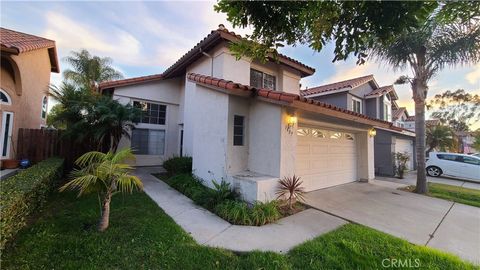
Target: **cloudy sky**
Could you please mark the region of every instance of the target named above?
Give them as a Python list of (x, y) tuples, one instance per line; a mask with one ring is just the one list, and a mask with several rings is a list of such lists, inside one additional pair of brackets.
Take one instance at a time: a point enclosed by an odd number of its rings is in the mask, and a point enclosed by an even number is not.
[[(251, 29), (235, 29), (228, 23), (224, 14), (217, 13), (213, 10), (214, 2), (76, 2), (72, 3), (54, 2), (9, 2), (1, 1), (1, 26), (7, 28), (41, 36), (56, 40), (59, 57), (64, 58), (70, 51), (84, 48), (96, 55), (114, 58), (114, 66), (127, 77), (132, 77), (160, 73), (190, 49), (212, 30), (217, 28), (220, 23), (225, 24), (227, 28), (241, 34), (249, 33)], [(381, 64), (370, 62), (357, 67), (353, 58), (344, 62), (332, 63), (333, 55), (333, 46), (327, 46), (321, 53), (315, 52), (305, 46), (282, 48), (282, 53), (299, 60), (316, 69), (316, 74), (302, 80), (303, 87), (310, 87), (364, 75), (373, 74), (380, 85), (392, 84), (398, 76), (409, 73), (395, 72)], [(445, 90), (455, 90), (461, 88), (473, 93), (480, 93), (480, 64), (473, 66), (461, 66), (443, 70), (430, 83), (430, 96)], [(409, 86), (396, 86), (400, 106), (406, 106), (413, 115), (413, 103)], [(52, 77), (53, 84), (61, 81), (61, 75), (55, 73)], [(62, 69), (67, 67), (65, 63), (61, 63)]]

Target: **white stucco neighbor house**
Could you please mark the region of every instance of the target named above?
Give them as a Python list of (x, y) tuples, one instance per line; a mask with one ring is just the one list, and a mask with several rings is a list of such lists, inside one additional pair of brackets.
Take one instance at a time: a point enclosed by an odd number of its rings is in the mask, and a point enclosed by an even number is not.
[(241, 38), (220, 25), (219, 29), (213, 31), (170, 67), (161, 74), (102, 83), (99, 88), (105, 94), (109, 94), (124, 103), (132, 103), (142, 108), (146, 113), (131, 135), (131, 140), (123, 139), (120, 147), (133, 147), (136, 152), (138, 166), (161, 165), (163, 160), (172, 156), (187, 155), (193, 157), (193, 170), (195, 175), (205, 180), (205, 184), (211, 186), (212, 179), (229, 181), (247, 201), (259, 200), (264, 201), (274, 198), (278, 179), (285, 176), (300, 175), (307, 191), (360, 180), (367, 181), (374, 178), (374, 128), (391, 129), (393, 123), (300, 96), (300, 79), (313, 74), (316, 70), (282, 54), (264, 64), (247, 58), (236, 59), (229, 51), (228, 44)]

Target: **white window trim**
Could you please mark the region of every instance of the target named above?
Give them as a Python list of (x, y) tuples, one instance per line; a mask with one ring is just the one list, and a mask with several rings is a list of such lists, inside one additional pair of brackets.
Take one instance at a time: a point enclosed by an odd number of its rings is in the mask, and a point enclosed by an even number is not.
[(362, 100), (353, 96), (352, 97), (352, 111), (354, 111), (354, 107), (353, 105), (355, 101), (359, 102), (360, 104), (360, 111), (359, 113), (363, 114), (363, 104)]
[(0, 104), (8, 105), (12, 105), (12, 101), (10, 96), (5, 90), (0, 88), (0, 92), (4, 94), (7, 98), (8, 101), (6, 102), (4, 102), (0, 100)]
[(387, 97), (388, 93), (386, 94), (385, 94), (383, 99), (384, 103), (383, 112), (384, 113), (383, 117), (385, 118), (385, 105), (389, 106), (388, 107), (388, 113), (386, 114), (386, 118), (388, 119), (383, 119), (387, 121), (392, 121), (392, 111), (391, 107), (392, 103), (391, 102)]
[(135, 127), (139, 128), (154, 129), (166, 129), (168, 125), (169, 105), (169, 104), (156, 101), (140, 99), (131, 99), (131, 106), (134, 106), (134, 102), (136, 101), (141, 102), (145, 102), (153, 104), (163, 105), (166, 106), (165, 117), (165, 123), (164, 125), (160, 124), (154, 124), (138, 122), (139, 123), (135, 124)]
[[(2, 132), (0, 138), (0, 154), (2, 158), (10, 158), (11, 138), (13, 130), (14, 120), (14, 113), (5, 111), (2, 114), (2, 126), (1, 130)], [(11, 116), (10, 121), (10, 125), (8, 130), (7, 147), (6, 155), (4, 156), (3, 157), (4, 139), (5, 141), (4, 135), (5, 135), (3, 131), (5, 130), (6, 121), (6, 117), (9, 113)]]
[(264, 83), (264, 76), (265, 74), (274, 77), (275, 81), (275, 89), (271, 89), (269, 90), (275, 91), (279, 91), (278, 88), (278, 76), (270, 71), (267, 70), (263, 68), (259, 68), (256, 66), (252, 67), (251, 65), (250, 70), (254, 70), (262, 73), (262, 88), (265, 88)]

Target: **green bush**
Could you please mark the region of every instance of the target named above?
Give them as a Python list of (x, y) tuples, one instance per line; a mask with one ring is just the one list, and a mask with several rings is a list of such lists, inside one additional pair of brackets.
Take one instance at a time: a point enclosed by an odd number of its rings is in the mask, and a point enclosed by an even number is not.
[(203, 185), (202, 180), (188, 174), (179, 174), (165, 180), (169, 185), (193, 200), (197, 204), (215, 213), (219, 216), (233, 224), (242, 225), (251, 225), (260, 226), (265, 224), (274, 222), (279, 219), (281, 215), (277, 201), (271, 201), (266, 203), (256, 202), (251, 206), (245, 202), (238, 199), (238, 195), (231, 188), (229, 183), (222, 181), (219, 183), (213, 180), (214, 190)]
[(192, 158), (190, 157), (172, 157), (172, 158), (165, 160), (163, 164), (164, 169), (167, 171), (169, 175), (184, 174), (191, 174), (192, 172)]
[(6, 244), (15, 236), (18, 231), (26, 225), (26, 218), (44, 204), (50, 192), (55, 188), (62, 176), (63, 172), (63, 159), (57, 158), (51, 158), (35, 165), (23, 171), (18, 174), (0, 182), (0, 232), (1, 236), (0, 245), (0, 249), (3, 250)]

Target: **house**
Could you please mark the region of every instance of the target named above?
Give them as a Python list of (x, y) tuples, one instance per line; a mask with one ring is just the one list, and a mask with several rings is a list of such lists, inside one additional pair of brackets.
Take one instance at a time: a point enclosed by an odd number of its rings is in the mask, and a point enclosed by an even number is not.
[(0, 118), (1, 128), (0, 143), (1, 159), (15, 159), (14, 147), (16, 145), (19, 128), (32, 128), (37, 129), (46, 126), (47, 107), (48, 99), (45, 93), (48, 89), (50, 82), (50, 78), (51, 72), (59, 73), (59, 68), (55, 41), (32, 35), (3, 28), (0, 28), (1, 57), (0, 108)]
[(475, 132), (461, 131), (457, 131), (456, 130), (455, 135), (458, 141), (458, 152), (461, 153), (469, 154), (478, 153), (480, 149), (478, 149), (474, 148), (475, 136)]
[[(414, 132), (415, 132), (415, 116), (408, 116), (403, 122), (405, 128)], [(425, 122), (425, 124), (427, 128), (435, 126), (442, 124), (441, 123), (439, 119), (426, 119)]]
[(323, 85), (307, 89), (301, 91), (301, 95), (306, 98), (312, 99), (331, 104), (376, 119), (392, 122), (393, 128), (377, 128), (374, 144), (375, 173), (380, 175), (395, 176), (394, 166), (395, 161), (393, 153), (399, 152), (406, 153), (411, 157), (407, 165), (410, 170), (415, 169), (416, 165), (415, 158), (415, 134), (408, 130), (404, 129), (403, 122), (409, 115), (405, 108), (399, 108), (396, 102), (398, 98), (393, 85), (383, 86), (378, 85), (373, 75), (368, 75), (360, 77), (338, 82)]
[(132, 131), (130, 140), (122, 139), (120, 147), (133, 147), (136, 153), (136, 166), (160, 165), (164, 159), (177, 155), (187, 155), (193, 157), (193, 172), (212, 188), (212, 179), (228, 181), (248, 201), (274, 199), (279, 178), (294, 175), (300, 176), (307, 191), (360, 180), (367, 181), (374, 178), (374, 128), (389, 130), (393, 127), (392, 123), (343, 108), (300, 96), (300, 79), (314, 74), (314, 69), (287, 56), (280, 54), (275, 59), (262, 63), (242, 56), (238, 61), (229, 49), (229, 43), (243, 38), (220, 25), (218, 29), (213, 31), (161, 74), (102, 83), (99, 87), (100, 91), (124, 103), (130, 103), (143, 109), (145, 115)]

